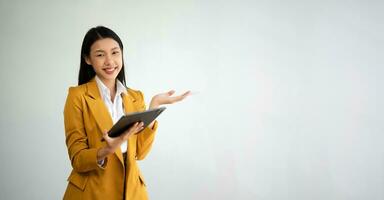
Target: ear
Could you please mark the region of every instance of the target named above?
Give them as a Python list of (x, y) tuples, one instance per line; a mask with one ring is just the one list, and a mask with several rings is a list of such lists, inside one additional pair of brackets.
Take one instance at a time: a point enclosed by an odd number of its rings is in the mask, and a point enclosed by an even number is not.
[(91, 62), (88, 56), (84, 56), (84, 58), (85, 62), (89, 65), (91, 65)]

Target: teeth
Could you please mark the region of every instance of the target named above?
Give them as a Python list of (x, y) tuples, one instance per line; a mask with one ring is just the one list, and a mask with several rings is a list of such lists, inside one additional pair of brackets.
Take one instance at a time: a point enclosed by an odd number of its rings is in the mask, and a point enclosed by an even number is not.
[(110, 72), (114, 71), (115, 68), (106, 68), (105, 71)]

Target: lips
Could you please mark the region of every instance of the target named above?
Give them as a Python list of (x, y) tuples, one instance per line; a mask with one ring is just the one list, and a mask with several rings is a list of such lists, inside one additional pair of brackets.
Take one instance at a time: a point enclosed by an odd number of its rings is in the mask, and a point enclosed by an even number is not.
[(117, 68), (118, 67), (110, 67), (108, 68), (102, 68), (104, 69), (102, 70), (108, 74), (113, 74), (114, 72)]

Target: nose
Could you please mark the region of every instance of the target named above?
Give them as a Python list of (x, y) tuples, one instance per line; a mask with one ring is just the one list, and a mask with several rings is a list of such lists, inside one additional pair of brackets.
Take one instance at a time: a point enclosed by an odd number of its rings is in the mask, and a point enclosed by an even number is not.
[(106, 55), (105, 64), (105, 66), (109, 66), (112, 65), (113, 61), (111, 56), (110, 55)]

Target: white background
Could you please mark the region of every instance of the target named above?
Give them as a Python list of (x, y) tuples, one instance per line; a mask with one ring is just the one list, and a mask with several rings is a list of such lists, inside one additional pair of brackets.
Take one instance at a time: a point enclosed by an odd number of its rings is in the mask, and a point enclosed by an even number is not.
[(0, 0), (0, 87), (1, 91), (0, 110), (0, 195), (0, 199), (61, 199), (67, 184), (66, 180), (71, 168), (66, 149), (63, 124), (63, 109), (68, 87), (77, 84), (81, 42), (87, 30), (93, 26), (104, 25), (114, 30), (121, 38), (125, 46), (124, 53), (128, 86), (143, 91), (148, 103), (152, 95), (174, 88), (178, 94), (189, 89), (198, 93), (181, 103), (170, 106), (159, 118), (160, 126), (152, 151), (140, 165), (146, 180), (150, 197), (155, 200), (192, 199), (325, 200), (384, 200), (383, 92), (384, 54), (384, 1), (315, 1), (293, 0), (288, 1), (198, 0), (109, 1), (105, 0), (59, 1), (40, 1)]

